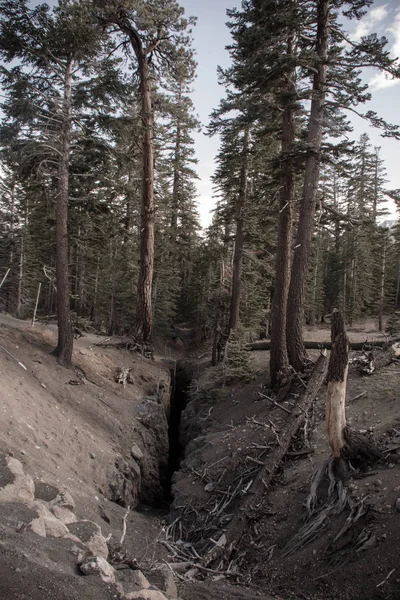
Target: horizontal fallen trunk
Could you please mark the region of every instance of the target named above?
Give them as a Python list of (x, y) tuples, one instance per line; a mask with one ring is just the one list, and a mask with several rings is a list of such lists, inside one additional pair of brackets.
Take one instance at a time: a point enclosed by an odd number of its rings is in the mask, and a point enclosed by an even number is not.
[(394, 342), (389, 347), (378, 352), (372, 350), (365, 355), (364, 360), (359, 360), (358, 362), (359, 370), (362, 375), (371, 375), (376, 371), (390, 364), (396, 359), (400, 358), (400, 346), (399, 342)]
[[(388, 343), (386, 340), (380, 340), (372, 342), (367, 341), (363, 342), (350, 342), (350, 350), (355, 351), (360, 351), (370, 347), (380, 348), (385, 349), (395, 342), (400, 341), (396, 339)], [(313, 349), (317, 350), (321, 349), (332, 350), (332, 342), (321, 342), (309, 341), (304, 343), (306, 349)], [(270, 341), (258, 341), (247, 344), (246, 348), (251, 351), (264, 350), (270, 350)]]
[(267, 458), (243, 500), (241, 505), (226, 530), (226, 544), (224, 548), (215, 548), (210, 554), (205, 557), (205, 564), (208, 565), (221, 558), (222, 553), (227, 561), (240, 541), (251, 519), (250, 515), (261, 502), (266, 493), (291, 445), (292, 441), (298, 432), (308, 413), (326, 377), (328, 362), (326, 355), (321, 355), (316, 363), (306, 387), (296, 403), (285, 432), (281, 437), (279, 445)]

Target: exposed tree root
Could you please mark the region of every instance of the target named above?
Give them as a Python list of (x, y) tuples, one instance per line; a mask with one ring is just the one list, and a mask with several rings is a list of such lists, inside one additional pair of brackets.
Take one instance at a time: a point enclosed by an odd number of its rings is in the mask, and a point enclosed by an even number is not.
[(255, 509), (261, 502), (278, 471), (284, 458), (290, 447), (315, 399), (326, 376), (327, 366), (327, 359), (325, 355), (321, 355), (316, 363), (308, 382), (297, 402), (293, 412), (289, 417), (290, 421), (284, 434), (278, 439), (276, 448), (269, 454), (244, 497), (240, 507), (226, 529), (226, 544), (222, 547), (215, 547), (204, 559), (204, 564), (207, 566), (223, 559), (228, 562), (237, 547), (251, 520)]

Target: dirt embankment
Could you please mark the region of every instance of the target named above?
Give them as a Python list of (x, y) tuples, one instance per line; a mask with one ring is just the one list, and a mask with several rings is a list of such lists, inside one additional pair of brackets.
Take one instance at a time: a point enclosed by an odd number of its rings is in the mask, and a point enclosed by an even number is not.
[[(400, 597), (400, 574), (396, 560), (400, 544), (400, 444), (399, 367), (395, 363), (365, 379), (352, 370), (348, 390), (348, 419), (353, 429), (372, 432), (384, 449), (382, 460), (363, 473), (354, 472), (346, 493), (345, 509), (336, 514), (321, 504), (310, 519), (304, 508), (312, 476), (329, 454), (324, 421), (324, 388), (320, 391), (316, 404), (260, 501), (251, 503), (252, 484), (270, 453), (276, 451), (287, 428), (297, 399), (294, 395), (277, 407), (266, 387), (267, 352), (252, 353), (259, 374), (248, 384), (221, 385), (208, 370), (206, 376), (183, 370), (183, 380), (194, 379), (194, 396), (182, 416), (180, 430), (185, 457), (174, 477), (172, 512), (163, 501), (168, 476), (176, 466), (180, 447), (175, 440), (173, 461), (169, 460), (169, 444), (177, 429), (168, 431), (171, 365), (159, 357), (154, 361), (100, 344), (101, 338), (89, 334), (75, 342), (74, 371), (63, 370), (49, 353), (55, 344), (55, 329), (39, 325), (32, 330), (29, 324), (0, 315), (1, 414), (0, 429), (0, 600), (100, 600), (144, 598), (151, 600), (208, 600), (303, 599), (312, 600), (379, 599), (396, 600)], [(216, 547), (224, 548), (226, 530), (245, 505), (248, 526), (238, 546), (229, 550), (230, 562), (207, 562), (207, 555)], [(123, 386), (113, 381), (116, 367), (131, 368), (131, 383)], [(376, 331), (362, 329), (349, 333), (355, 342), (376, 337)], [(82, 570), (99, 570), (104, 557), (113, 568), (84, 578)], [(172, 408), (180, 412), (186, 401), (179, 389)], [(309, 337), (329, 338), (328, 328), (306, 332)], [(177, 574), (174, 580), (164, 563), (172, 564)], [(117, 546), (123, 536), (123, 550)]]
[[(61, 492), (67, 490), (74, 500), (74, 514), (79, 521), (88, 520), (100, 525), (103, 537), (115, 544), (121, 538), (126, 507), (131, 509), (126, 519), (125, 549), (142, 565), (148, 566), (166, 556), (162, 546), (156, 543), (161, 529), (160, 519), (148, 510), (135, 511), (139, 504), (161, 505), (164, 497), (164, 484), (168, 474), (168, 437), (167, 408), (170, 392), (170, 375), (167, 367), (135, 355), (96, 345), (102, 340), (96, 336), (88, 335), (76, 341), (73, 359), (75, 369), (71, 371), (61, 368), (50, 353), (55, 344), (55, 330), (38, 324), (32, 329), (29, 324), (0, 315), (0, 369), (1, 375), (0, 398), (0, 450), (3, 457), (18, 459), (38, 490), (43, 485)], [(13, 600), (18, 598), (57, 599), (116, 598), (116, 589), (102, 585), (95, 577), (79, 577), (70, 541), (39, 537), (30, 531), (17, 533), (18, 522), (26, 524), (37, 508), (28, 503), (19, 505), (0, 501), (0, 520), (2, 532), (0, 540), (0, 599)], [(124, 387), (114, 382), (114, 374), (117, 367), (132, 367), (132, 383)], [(0, 485), (7, 486), (10, 482), (6, 479), (0, 480)], [(39, 510), (54, 510), (46, 505)]]

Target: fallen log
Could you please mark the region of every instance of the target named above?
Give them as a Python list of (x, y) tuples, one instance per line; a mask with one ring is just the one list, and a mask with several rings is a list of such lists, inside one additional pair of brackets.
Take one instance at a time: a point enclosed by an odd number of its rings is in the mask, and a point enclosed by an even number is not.
[[(355, 351), (361, 351), (371, 347), (385, 349), (393, 343), (400, 341), (398, 338), (389, 342), (387, 340), (383, 340), (359, 342), (350, 342), (350, 350)], [(306, 341), (304, 344), (306, 349), (312, 350), (310, 349), (319, 350), (321, 349), (332, 350), (332, 342), (322, 342)], [(270, 350), (270, 341), (256, 341), (246, 345), (246, 349), (250, 351), (255, 351)]]
[(364, 358), (358, 361), (359, 370), (362, 375), (371, 375), (376, 371), (392, 363), (392, 362), (400, 357), (400, 345), (398, 341), (390, 345), (386, 349), (382, 349), (382, 351), (376, 352), (373, 350), (365, 354)]
[(291, 445), (293, 439), (296, 435), (305, 419), (326, 377), (328, 362), (326, 354), (322, 354), (317, 361), (312, 372), (307, 385), (298, 400), (289, 419), (288, 427), (280, 438), (279, 446), (269, 454), (264, 464), (256, 476), (239, 509), (229, 524), (226, 531), (226, 543), (223, 548), (214, 548), (204, 559), (207, 566), (225, 554), (224, 558), (227, 560), (238, 545), (251, 519), (250, 514), (260, 503), (265, 495)]

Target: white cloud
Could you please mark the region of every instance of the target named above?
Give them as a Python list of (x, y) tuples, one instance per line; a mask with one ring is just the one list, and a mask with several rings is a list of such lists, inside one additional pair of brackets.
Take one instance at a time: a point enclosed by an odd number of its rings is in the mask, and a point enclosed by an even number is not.
[(399, 79), (395, 79), (383, 72), (379, 72), (373, 76), (370, 80), (368, 84), (371, 90), (371, 91), (375, 91), (392, 87), (398, 85), (400, 81)]
[(387, 6), (386, 4), (372, 9), (362, 20), (358, 23), (353, 35), (356, 40), (360, 40), (362, 37), (367, 35), (373, 31), (375, 26), (379, 23), (383, 21), (388, 14)]
[[(400, 79), (396, 79), (383, 72), (379, 72), (372, 77), (369, 83), (371, 90), (379, 90), (389, 88), (397, 85), (400, 83)], [(393, 41), (392, 44), (390, 53), (393, 58), (400, 58), (400, 10), (398, 10), (392, 25), (387, 30), (391, 35)], [(400, 61), (398, 63), (400, 67)]]
[(387, 29), (392, 34), (393, 38), (393, 44), (391, 49), (391, 53), (393, 57), (400, 58), (400, 10), (398, 10), (394, 21), (392, 26)]

